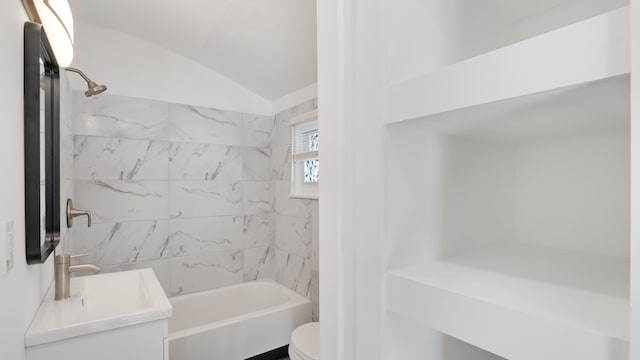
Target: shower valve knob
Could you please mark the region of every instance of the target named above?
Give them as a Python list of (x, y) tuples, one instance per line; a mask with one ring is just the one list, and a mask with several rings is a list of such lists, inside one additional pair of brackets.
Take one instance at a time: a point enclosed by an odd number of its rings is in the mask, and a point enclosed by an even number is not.
[(73, 224), (73, 218), (80, 216), (87, 216), (88, 220), (88, 227), (91, 227), (91, 222), (92, 218), (91, 216), (91, 212), (87, 210), (78, 209), (73, 207), (73, 203), (72, 199), (67, 199), (66, 215), (67, 223), (67, 228), (71, 228)]

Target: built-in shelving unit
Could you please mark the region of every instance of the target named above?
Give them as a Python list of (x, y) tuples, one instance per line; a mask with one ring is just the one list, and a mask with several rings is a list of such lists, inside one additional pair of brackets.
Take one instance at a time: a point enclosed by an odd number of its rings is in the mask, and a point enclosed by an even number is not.
[[(514, 42), (502, 41), (504, 45), (449, 63), (444, 62), (429, 71), (391, 84), (388, 93), (389, 115), (385, 132), (386, 233), (388, 254), (387, 305), (388, 311), (412, 322), (404, 328), (388, 328), (388, 334), (404, 334), (390, 343), (420, 347), (403, 340), (416, 323), (474, 346), (480, 358), (523, 360), (629, 360), (630, 322), (630, 196), (631, 190), (630, 11), (628, 7), (606, 9), (590, 17)], [(567, 2), (548, 18), (558, 19), (580, 2)], [(524, 20), (530, 29), (536, 21)], [(461, 6), (473, 6), (470, 2), (460, 1)], [(491, 0), (482, 3), (506, 4)]]
[(512, 245), (474, 252), (441, 260), (391, 271), (389, 283), (389, 308), (393, 311), (420, 321), (438, 330), (510, 359), (547, 359), (551, 358), (578, 359), (598, 359), (621, 358), (626, 354), (629, 326), (629, 263), (616, 257), (522, 245)]
[(425, 117), (454, 110), (576, 85), (630, 73), (630, 40), (629, 7), (625, 7), (498, 49), (392, 85), (389, 90), (389, 123)]

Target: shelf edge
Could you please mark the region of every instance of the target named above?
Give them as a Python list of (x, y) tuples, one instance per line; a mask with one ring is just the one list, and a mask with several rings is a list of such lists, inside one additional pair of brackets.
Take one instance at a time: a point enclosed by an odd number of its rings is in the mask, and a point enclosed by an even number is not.
[(589, 330), (534, 316), (521, 312), (420, 283), (392, 272), (388, 275), (387, 310), (488, 351), (503, 357), (524, 360), (537, 360), (541, 359), (554, 360), (578, 359), (585, 360), (627, 360), (628, 342)]
[[(425, 74), (389, 87), (389, 113), (388, 124), (425, 117), (447, 112), (552, 90), (622, 75), (630, 73), (630, 10), (627, 6), (539, 36), (510, 45), (446, 67), (436, 72)], [(536, 53), (550, 56), (535, 57)]]

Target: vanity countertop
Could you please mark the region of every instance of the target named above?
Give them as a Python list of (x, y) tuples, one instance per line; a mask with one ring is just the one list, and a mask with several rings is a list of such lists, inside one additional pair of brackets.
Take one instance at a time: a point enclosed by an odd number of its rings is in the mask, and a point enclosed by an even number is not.
[(61, 301), (54, 301), (54, 284), (50, 287), (25, 335), (25, 345), (28, 347), (75, 337), (169, 318), (172, 313), (172, 308), (157, 278), (151, 269), (127, 271), (71, 278), (71, 290), (69, 299)]

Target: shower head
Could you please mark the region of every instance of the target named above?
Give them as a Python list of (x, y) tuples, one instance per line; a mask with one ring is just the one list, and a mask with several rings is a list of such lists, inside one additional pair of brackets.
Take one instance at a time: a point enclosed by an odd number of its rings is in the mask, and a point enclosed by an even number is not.
[(88, 83), (88, 90), (84, 93), (86, 97), (90, 97), (94, 95), (97, 95), (107, 90), (107, 87), (104, 85), (99, 85), (92, 81), (91, 81), (89, 82)]
[(86, 97), (90, 97), (96, 95), (97, 95), (107, 90), (107, 87), (104, 85), (100, 85), (96, 83), (87, 77), (81, 70), (74, 68), (69, 67), (65, 69), (68, 71), (74, 72), (80, 75), (87, 83), (88, 87), (87, 91), (84, 93)]

